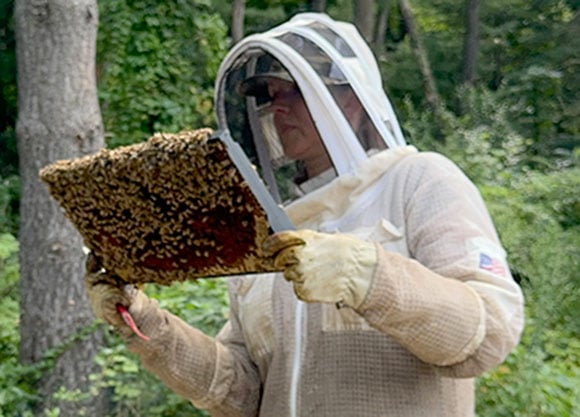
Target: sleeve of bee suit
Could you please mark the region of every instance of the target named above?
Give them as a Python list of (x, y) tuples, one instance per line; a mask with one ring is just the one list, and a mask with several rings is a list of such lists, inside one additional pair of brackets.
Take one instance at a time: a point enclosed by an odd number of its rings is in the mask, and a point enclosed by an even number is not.
[(257, 369), (252, 363), (243, 343), (241, 335), (235, 331), (236, 316), (232, 312), (232, 318), (224, 327), (216, 339), (208, 336), (174, 315), (160, 308), (156, 300), (149, 299), (142, 292), (129, 309), (141, 331), (151, 339), (146, 341), (129, 332), (123, 332), (129, 349), (139, 356), (144, 367), (159, 378), (176, 393), (189, 400), (198, 408), (208, 410), (213, 417), (227, 416), (231, 417), (257, 415), (260, 388), (260, 381)]
[(511, 277), (505, 255), (488, 212), (477, 189), (453, 163), (441, 155), (430, 153), (420, 153), (402, 161), (392, 179), (395, 186), (389, 197), (399, 198), (404, 208), (405, 228), (410, 258), (378, 248), (378, 262), (368, 294), (358, 310), (372, 326), (392, 337), (423, 361), (440, 367), (441, 374), (452, 377), (474, 377), (502, 362), (519, 341), (523, 325), (523, 298), (520, 288)]

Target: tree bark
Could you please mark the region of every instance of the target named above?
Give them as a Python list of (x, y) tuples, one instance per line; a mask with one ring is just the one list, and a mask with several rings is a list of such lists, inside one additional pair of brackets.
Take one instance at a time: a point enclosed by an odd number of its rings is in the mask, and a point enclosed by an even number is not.
[(326, 10), (326, 0), (312, 0), (311, 2), (311, 6), (313, 11), (318, 12), (324, 13)]
[(20, 243), (21, 281), (21, 361), (28, 364), (40, 361), (51, 348), (61, 351), (52, 367), (42, 375), (38, 388), (43, 400), (38, 409), (38, 415), (45, 415), (41, 410), (46, 407), (59, 407), (61, 417), (84, 415), (105, 416), (107, 409), (107, 398), (100, 394), (85, 401), (73, 402), (55, 400), (52, 395), (61, 388), (86, 392), (90, 384), (89, 375), (97, 371), (94, 358), (103, 341), (100, 332), (92, 332), (69, 344), (64, 342), (71, 340), (94, 321), (84, 286), (84, 259), (82, 239), (39, 179), (38, 172), (42, 167), (59, 159), (68, 159), (95, 152), (104, 145), (103, 129), (97, 96), (95, 73), (96, 38), (98, 26), (97, 0), (15, 0), (14, 16), (17, 50), (19, 109), (16, 129), (18, 144), (21, 184)]
[(462, 81), (464, 84), (475, 85), (477, 74), (477, 59), (479, 51), (479, 29), (480, 17), (479, 13), (480, 7), (480, 0), (466, 0), (465, 17), (466, 32), (464, 42), (462, 73)]
[(232, 25), (231, 29), (232, 37), (232, 44), (236, 44), (238, 42), (243, 38), (244, 34), (245, 5), (245, 0), (234, 0), (232, 6)]
[(354, 21), (355, 25), (361, 33), (364, 39), (371, 45), (373, 41), (376, 15), (376, 7), (375, 0), (360, 0), (355, 3)]
[(385, 0), (381, 2), (380, 13), (377, 21), (375, 38), (374, 39), (373, 48), (377, 56), (381, 56), (385, 54), (384, 48), (388, 25), (390, 0)]
[(410, 4), (409, 0), (399, 0), (399, 6), (402, 14), (410, 37), (414, 52), (419, 63), (420, 69), (424, 79), (426, 98), (427, 102), (434, 112), (441, 113), (442, 107), (442, 103), (431, 68), (426, 50), (422, 41), (422, 38), (416, 24), (414, 13)]

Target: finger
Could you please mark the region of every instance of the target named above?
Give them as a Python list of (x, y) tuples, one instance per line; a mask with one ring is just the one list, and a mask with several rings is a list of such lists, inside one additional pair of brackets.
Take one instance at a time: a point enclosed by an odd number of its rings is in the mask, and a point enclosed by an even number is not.
[(284, 276), (286, 280), (291, 282), (298, 283), (303, 283), (304, 281), (304, 277), (297, 267), (293, 266), (284, 270)]
[(270, 236), (263, 242), (262, 247), (267, 256), (275, 256), (279, 252), (284, 249), (294, 246), (300, 246), (306, 244), (305, 240), (298, 235), (295, 231), (288, 231), (284, 232), (279, 232), (274, 234)]
[(130, 305), (131, 301), (127, 295), (121, 290), (115, 287), (110, 286), (105, 284), (97, 284), (91, 292), (91, 296), (97, 299), (102, 308), (106, 308), (110, 306), (114, 306), (117, 304), (121, 304), (126, 306)]
[(85, 278), (85, 284), (87, 289), (90, 289), (96, 285), (101, 281), (101, 273), (97, 272), (92, 272), (94, 273), (88, 273)]
[(86, 272), (90, 274), (99, 272), (102, 268), (101, 262), (100, 261), (92, 251), (87, 255), (86, 264)]
[(90, 290), (89, 295), (95, 314), (102, 319), (114, 325), (118, 325), (123, 323), (117, 311), (116, 307), (118, 304), (126, 306), (130, 306), (131, 300), (123, 290), (106, 284), (97, 284)]
[(98, 272), (88, 273), (85, 279), (85, 283), (87, 288), (91, 288), (97, 285), (106, 284), (112, 287), (121, 288), (126, 283), (116, 275), (107, 272), (103, 269), (100, 269)]
[(285, 269), (293, 265), (296, 265), (300, 263), (299, 256), (302, 246), (291, 246), (279, 252), (278, 253), (274, 260), (274, 266), (279, 269)]
[(132, 300), (133, 299), (135, 298), (137, 293), (139, 290), (135, 285), (131, 284), (126, 284), (125, 286), (124, 284), (123, 290), (127, 297)]
[(305, 290), (304, 292), (304, 286), (300, 283), (294, 283), (294, 290), (295, 294), (299, 300), (307, 302), (311, 301), (310, 300)]

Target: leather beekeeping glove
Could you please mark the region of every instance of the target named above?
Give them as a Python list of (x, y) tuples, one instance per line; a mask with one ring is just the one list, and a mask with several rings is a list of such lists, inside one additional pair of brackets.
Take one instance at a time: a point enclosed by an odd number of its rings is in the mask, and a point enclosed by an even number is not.
[(360, 306), (368, 292), (377, 262), (377, 250), (374, 244), (346, 234), (331, 234), (321, 233), (310, 230), (280, 232), (271, 236), (264, 242), (263, 249), (270, 256), (274, 257), (275, 266), (284, 270), (284, 277), (293, 283), (295, 292), (298, 298), (307, 302), (315, 302), (345, 304), (355, 309)]
[(85, 282), (91, 306), (95, 316), (103, 320), (117, 328), (123, 336), (128, 336), (135, 332), (142, 337), (133, 321), (133, 315), (138, 315), (147, 298), (143, 293), (132, 285), (127, 285), (115, 275), (111, 274), (104, 269), (92, 252), (88, 254), (86, 265), (86, 270), (87, 274)]

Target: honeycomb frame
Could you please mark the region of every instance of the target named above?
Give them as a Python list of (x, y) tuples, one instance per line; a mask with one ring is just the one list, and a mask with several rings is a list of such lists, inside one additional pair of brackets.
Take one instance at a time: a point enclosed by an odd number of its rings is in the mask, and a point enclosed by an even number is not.
[(271, 232), (265, 212), (230, 158), (224, 143), (211, 137), (213, 130), (205, 128), (176, 134), (158, 133), (143, 143), (112, 149), (103, 149), (94, 154), (80, 158), (58, 161), (42, 169), (39, 176), (48, 186), (50, 192), (83, 237), (85, 244), (101, 262), (105, 269), (119, 276), (124, 282), (136, 284), (150, 282), (165, 285), (189, 279), (275, 271), (272, 259), (265, 256), (260, 245)]

